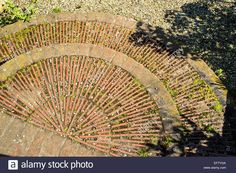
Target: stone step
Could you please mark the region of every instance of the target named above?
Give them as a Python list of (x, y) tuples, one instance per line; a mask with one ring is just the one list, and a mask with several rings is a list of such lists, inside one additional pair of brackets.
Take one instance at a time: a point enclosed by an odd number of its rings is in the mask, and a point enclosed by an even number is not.
[[(26, 124), (27, 123), (22, 123), (19, 119), (15, 119), (7, 126), (5, 127), (7, 128), (4, 132), (0, 139), (0, 152), (1, 152), (8, 155), (18, 155), (20, 142), (21, 138), (21, 134)], [(9, 120), (11, 119), (9, 116)]]
[(0, 116), (0, 135), (1, 133), (0, 142), (0, 155), (19, 156), (77, 156), (105, 156), (104, 154), (98, 151), (95, 151), (82, 145), (71, 141), (71, 140), (54, 133), (47, 130), (40, 129), (40, 128), (30, 124), (23, 121), (1, 113)]

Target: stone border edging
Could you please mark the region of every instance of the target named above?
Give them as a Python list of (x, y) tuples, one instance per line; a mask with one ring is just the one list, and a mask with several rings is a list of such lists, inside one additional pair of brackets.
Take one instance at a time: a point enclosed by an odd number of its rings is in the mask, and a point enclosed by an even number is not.
[(2, 28), (0, 28), (0, 37), (2, 37), (6, 35), (13, 34), (28, 27), (33, 25), (37, 25), (47, 23), (51, 23), (61, 21), (70, 21), (77, 20), (87, 22), (97, 21), (103, 23), (107, 23), (116, 25), (131, 29), (135, 29), (136, 27), (137, 21), (122, 16), (105, 13), (91, 12), (92, 13), (72, 12), (64, 12), (60, 13), (53, 13), (46, 15), (35, 16), (28, 22), (19, 21), (15, 23), (6, 26)]
[(220, 80), (213, 71), (213, 70), (208, 67), (208, 66), (203, 60), (199, 59), (195, 60), (188, 58), (187, 61), (197, 72), (206, 83), (211, 87), (213, 91), (216, 95), (219, 100), (219, 101), (222, 105), (224, 109), (225, 108), (227, 104), (227, 90), (225, 86), (224, 86)]

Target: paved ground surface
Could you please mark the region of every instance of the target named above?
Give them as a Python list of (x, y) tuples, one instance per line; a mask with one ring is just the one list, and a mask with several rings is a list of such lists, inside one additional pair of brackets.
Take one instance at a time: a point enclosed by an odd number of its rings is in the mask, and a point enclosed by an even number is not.
[[(203, 57), (214, 70), (222, 69), (228, 73), (222, 75), (225, 75), (225, 81), (226, 81), (235, 74), (233, 70), (235, 70), (234, 56), (230, 56), (233, 52), (235, 45), (234, 43), (228, 45), (235, 37), (235, 35), (229, 36), (230, 32), (222, 32), (223, 29), (219, 30), (220, 26), (225, 26), (225, 22), (230, 24), (230, 21), (226, 20), (217, 20), (216, 23), (210, 21), (215, 21), (215, 18), (224, 19), (231, 19), (231, 8), (222, 8), (223, 14), (215, 9), (210, 7), (215, 4), (205, 4), (205, 8), (200, 8), (199, 4), (190, 4), (193, 2), (199, 2), (196, 0), (176, 0), (174, 4), (173, 1), (165, 0), (151, 1), (147, 0), (139, 1), (95, 1), (89, 0), (85, 2), (74, 0), (70, 1), (62, 0), (45, 0), (47, 1), (38, 0), (37, 5), (39, 9), (39, 13), (38, 14), (51, 12), (55, 8), (61, 8), (62, 11), (81, 11), (85, 12), (94, 11), (99, 11), (122, 15), (130, 18), (134, 18), (137, 20), (141, 20), (158, 27), (153, 30), (158, 31), (172, 26), (171, 34), (165, 34), (161, 36), (174, 40), (177, 44), (189, 48), (185, 50), (188, 53), (197, 53), (199, 57)], [(23, 135), (21, 138), (21, 134), (28, 125), (24, 126), (17, 122), (18, 120), (4, 121), (0, 121), (2, 123), (6, 126), (12, 121), (14, 124), (13, 129), (3, 130), (3, 134), (0, 134), (0, 140), (4, 140), (5, 147), (3, 149), (4, 153), (12, 155), (21, 153), (20, 144), (23, 140)], [(42, 139), (36, 136), (32, 141), (36, 140), (35, 144), (30, 143), (36, 147), (32, 150), (27, 149), (28, 154), (44, 155), (42, 154), (50, 155), (45, 140), (52, 139), (54, 140), (53, 133), (42, 132), (46, 136)], [(165, 22), (165, 16), (168, 10), (179, 10), (186, 3), (190, 3), (186, 8), (174, 13), (170, 22), (171, 23)], [(27, 3), (30, 0), (14, 0), (20, 5)], [(11, 154), (7, 148), (7, 146), (11, 149), (13, 145), (16, 149)], [(57, 142), (59, 147), (64, 146), (63, 141), (61, 143)], [(229, 87), (236, 79), (231, 79), (232, 82), (228, 82)], [(59, 155), (55, 148), (53, 155)], [(232, 40), (224, 41), (226, 37), (228, 38), (232, 38)], [(55, 141), (60, 141), (59, 137), (55, 137)], [(90, 151), (86, 151), (84, 155), (89, 155)], [(10, 135), (4, 134), (5, 131), (9, 131)], [(44, 141), (37, 145), (39, 139)], [(199, 23), (202, 25), (191, 25), (195, 23)], [(9, 136), (13, 136), (14, 138), (8, 140)], [(221, 39), (220, 35), (227, 35)], [(155, 35), (156, 32), (151, 32), (150, 33)], [(206, 15), (208, 20), (204, 20)], [(205, 33), (205, 28), (209, 32)], [(48, 145), (52, 146), (54, 142)], [(227, 27), (228, 31), (231, 27)], [(229, 52), (226, 56), (225, 52)], [(42, 131), (38, 131), (37, 134), (41, 132)], [(200, 10), (194, 10), (199, 8)], [(221, 31), (220, 34), (217, 32)], [(186, 18), (189, 20), (184, 20)], [(236, 86), (233, 85), (232, 88)]]
[(1, 153), (0, 154), (12, 156), (104, 156), (104, 154), (94, 150), (86, 148), (77, 143), (74, 143), (70, 140), (53, 133), (46, 130), (43, 130), (30, 124), (24, 122), (20, 120), (4, 114), (0, 114), (0, 149)]

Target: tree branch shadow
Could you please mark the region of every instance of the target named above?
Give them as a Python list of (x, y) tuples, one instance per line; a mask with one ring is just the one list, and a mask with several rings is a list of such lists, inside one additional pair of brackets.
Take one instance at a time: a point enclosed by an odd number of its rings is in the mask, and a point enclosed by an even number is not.
[[(134, 42), (136, 46), (139, 46), (149, 44), (154, 45), (158, 51), (162, 51), (163, 46), (167, 50), (173, 52), (181, 50), (181, 54), (187, 57), (190, 53), (193, 59), (201, 58), (215, 71), (222, 69), (223, 73), (219, 76), (226, 87), (228, 91), (227, 98), (227, 103), (224, 115), (224, 120), (223, 133), (221, 134), (214, 131), (209, 132), (205, 129), (201, 129), (192, 121), (185, 117), (186, 121), (194, 128), (191, 132), (186, 129), (181, 129), (177, 127), (173, 130), (181, 135), (179, 141), (173, 141), (182, 153), (180, 156), (219, 156), (236, 155), (236, 2), (234, 1), (230, 2), (225, 0), (200, 0), (197, 2), (183, 5), (180, 11), (166, 11), (165, 20), (170, 24), (170, 28), (165, 29), (160, 26), (155, 27), (138, 21), (136, 32), (131, 35), (130, 40)], [(174, 148), (168, 149), (161, 145), (163, 157), (174, 154)], [(158, 145), (148, 144), (146, 145), (153, 149), (160, 149), (160, 143)], [(184, 56), (176, 56), (176, 58), (180, 57)]]

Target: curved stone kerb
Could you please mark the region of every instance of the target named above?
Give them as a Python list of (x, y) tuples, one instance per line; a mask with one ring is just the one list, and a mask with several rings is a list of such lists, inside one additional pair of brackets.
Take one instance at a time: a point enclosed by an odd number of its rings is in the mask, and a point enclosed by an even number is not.
[(211, 87), (213, 91), (216, 95), (223, 107), (225, 108), (227, 104), (227, 89), (216, 75), (208, 66), (203, 60), (199, 59), (195, 60), (188, 58), (187, 61), (197, 72), (206, 83)]
[(26, 22), (20, 21), (10, 25), (8, 25), (0, 29), (0, 37), (2, 37), (5, 35), (7, 35), (15, 33), (30, 26), (48, 23), (52, 23), (60, 21), (74, 21), (91, 22), (95, 21), (103, 23), (107, 23), (116, 25), (131, 29), (135, 29), (136, 27), (137, 21), (122, 16), (109, 14), (108, 13), (94, 12), (89, 13), (73, 12), (62, 12), (62, 13), (42, 15), (38, 16), (36, 16), (29, 21), (31, 22)]
[[(127, 71), (137, 79), (147, 90), (150, 94), (152, 98), (156, 101), (158, 106), (160, 110), (160, 116), (163, 111), (163, 115), (162, 119), (165, 126), (165, 119), (168, 119), (168, 124), (170, 119), (173, 121), (171, 121), (175, 127), (178, 123), (177, 117), (179, 114), (174, 102), (172, 98), (160, 80), (153, 74), (148, 70), (141, 64), (137, 62), (133, 59), (122, 53), (113, 50), (109, 48), (99, 46), (90, 44), (80, 44), (76, 43), (74, 44), (61, 44), (53, 45), (46, 47), (35, 49), (31, 51), (21, 55), (7, 62), (0, 67), (0, 81), (5, 81), (9, 77), (15, 74), (19, 70), (35, 62), (52, 57), (67, 55), (81, 55), (86, 56), (103, 59), (108, 62), (110, 62), (114, 65), (118, 66)], [(171, 132), (171, 128), (166, 129), (166, 131)]]

